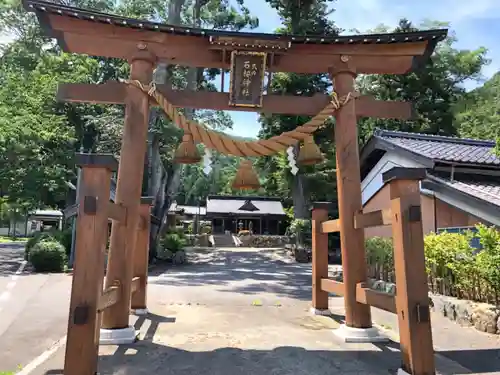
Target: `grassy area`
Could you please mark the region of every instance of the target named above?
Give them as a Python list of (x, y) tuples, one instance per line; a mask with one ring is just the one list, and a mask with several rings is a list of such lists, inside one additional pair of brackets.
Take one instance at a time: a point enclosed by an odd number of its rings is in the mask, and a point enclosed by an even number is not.
[[(23, 237), (15, 237), (15, 238), (4, 236), (0, 236), (0, 243), (17, 242), (24, 242), (28, 240), (27, 238)], [(0, 375), (4, 375), (4, 373), (0, 372)]]

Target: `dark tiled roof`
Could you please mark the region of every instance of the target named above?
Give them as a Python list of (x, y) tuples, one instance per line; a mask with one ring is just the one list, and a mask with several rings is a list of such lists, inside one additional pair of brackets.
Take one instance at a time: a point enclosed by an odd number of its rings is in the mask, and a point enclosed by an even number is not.
[(468, 139), (412, 133), (377, 130), (374, 135), (374, 137), (410, 152), (438, 162), (451, 162), (467, 164), (476, 164), (500, 166), (500, 158), (493, 151), (495, 145), (495, 141), (488, 141)]
[[(253, 197), (231, 196), (209, 196), (207, 199), (207, 215), (214, 214), (227, 214), (256, 215), (273, 215), (286, 216), (280, 199), (267, 197)], [(244, 205), (248, 205), (249, 201), (258, 211), (252, 212), (242, 209)]]
[(488, 203), (493, 204), (500, 207), (500, 182), (487, 181), (489, 182), (481, 182), (469, 180), (453, 180), (445, 179), (431, 175), (427, 175), (429, 179), (446, 185), (461, 192), (471, 196), (472, 197), (483, 200)]
[(250, 201), (252, 200), (246, 200), (244, 204), (238, 209), (241, 211), (247, 211), (251, 212), (255, 211), (259, 211), (259, 209)]
[(97, 12), (89, 10), (66, 6), (45, 1), (27, 0), (23, 0), (23, 6), (29, 11), (35, 11), (38, 13), (49, 13), (100, 23), (104, 23), (124, 27), (184, 35), (192, 35), (210, 38), (220, 36), (234, 36), (251, 39), (257, 39), (273, 41), (287, 41), (291, 44), (298, 43), (325, 44), (380, 44), (403, 43), (426, 41), (433, 47), (436, 43), (446, 38), (447, 34), (447, 30), (443, 29), (429, 30), (409, 33), (395, 33), (360, 35), (338, 36), (324, 35), (320, 36), (286, 35), (258, 33), (247, 33), (215, 30), (176, 26), (129, 18)]

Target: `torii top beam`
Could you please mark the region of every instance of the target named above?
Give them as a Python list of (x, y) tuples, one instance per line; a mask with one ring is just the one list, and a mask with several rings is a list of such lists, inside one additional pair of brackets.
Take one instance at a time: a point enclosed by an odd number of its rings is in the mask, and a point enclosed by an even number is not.
[(184, 66), (215, 68), (229, 68), (229, 56), (231, 51), (248, 49), (265, 51), (273, 55), (268, 67), (268, 71), (277, 71), (314, 74), (319, 73), (327, 73), (340, 55), (350, 55), (351, 66), (360, 74), (402, 74), (412, 71), (424, 62), (432, 53), (437, 43), (446, 37), (448, 30), (440, 29), (408, 33), (395, 33), (345, 36), (302, 36), (220, 31), (176, 26), (128, 18), (36, 0), (23, 0), (24, 9), (34, 12), (48, 36), (54, 37), (64, 51), (97, 56), (129, 59), (131, 52), (136, 50), (138, 43), (146, 43), (150, 51), (161, 61)]

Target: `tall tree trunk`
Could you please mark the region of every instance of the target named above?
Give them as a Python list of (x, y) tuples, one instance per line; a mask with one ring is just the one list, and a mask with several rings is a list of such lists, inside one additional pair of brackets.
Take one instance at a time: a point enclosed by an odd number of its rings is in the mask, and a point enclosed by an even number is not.
[[(167, 178), (165, 169), (161, 160), (159, 149), (159, 135), (154, 133), (150, 133), (149, 152), (149, 171), (150, 175), (148, 195), (154, 197), (154, 204), (151, 211), (152, 215), (158, 218), (158, 213), (161, 212), (161, 208), (164, 204), (165, 198), (166, 180)], [(158, 236), (159, 230), (160, 232), (161, 220), (159, 224), (151, 225), (150, 234), (150, 258), (153, 259), (157, 254)]]
[[(304, 179), (303, 175), (300, 170), (293, 178), (292, 191), (292, 195), (294, 210), (294, 218), (299, 219), (304, 219), (310, 217), (306, 196), (306, 192), (304, 186)], [(301, 7), (297, 6), (292, 10), (291, 21), (291, 30), (293, 34), (298, 33), (301, 16)], [(297, 159), (300, 150), (300, 146), (297, 144), (294, 148), (295, 159)], [(295, 126), (300, 126), (297, 122)]]
[[(154, 258), (157, 253), (159, 239), (164, 233), (166, 226), (166, 218), (168, 214), (168, 210), (178, 189), (180, 182), (180, 173), (183, 167), (175, 164), (167, 171), (161, 161), (158, 136), (152, 136), (150, 152), (150, 173), (149, 190), (151, 195), (155, 197), (155, 203), (151, 213), (160, 221), (155, 225), (151, 225), (150, 238), (150, 258)], [(168, 23), (174, 25), (181, 25), (181, 12), (186, 0), (170, 0), (168, 10)], [(155, 74), (155, 82), (160, 83), (167, 84), (173, 68), (161, 63), (157, 68)], [(193, 74), (190, 69), (187, 76), (188, 88), (196, 87), (196, 68)], [(192, 118), (193, 110), (187, 110), (185, 114), (188, 119)], [(194, 11), (199, 19), (200, 15), (200, 7), (197, 8), (195, 3)]]
[(170, 0), (168, 8), (168, 23), (172, 25), (180, 25), (181, 23), (181, 14), (182, 6), (184, 5), (185, 1), (186, 0)]
[[(304, 185), (304, 178), (300, 171), (293, 177), (292, 192), (292, 197), (294, 209), (294, 218), (299, 219), (305, 219), (309, 217), (309, 211), (306, 196)], [(297, 158), (300, 147), (297, 144), (294, 148), (294, 153)]]

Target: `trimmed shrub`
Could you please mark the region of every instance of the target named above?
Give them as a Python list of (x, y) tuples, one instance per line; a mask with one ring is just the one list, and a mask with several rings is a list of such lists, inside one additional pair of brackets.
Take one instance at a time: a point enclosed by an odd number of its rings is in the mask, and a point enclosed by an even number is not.
[(187, 242), (185, 236), (181, 235), (178, 233), (168, 233), (162, 238), (161, 243), (161, 245), (163, 249), (167, 249), (173, 253), (183, 249), (186, 246)]
[(42, 241), (46, 241), (47, 240), (52, 241), (56, 240), (53, 232), (35, 232), (32, 237), (28, 240), (25, 246), (25, 260), (28, 261), (30, 260), (30, 253), (33, 247), (38, 243)]
[(474, 254), (474, 249), (470, 246), (470, 242), (473, 236), (472, 232), (458, 233), (453, 233), (443, 232), (439, 234), (431, 233), (424, 238), (424, 250), (426, 258), (426, 268), (433, 290), (435, 283), (438, 291), (442, 293), (460, 297), (465, 296), (472, 297), (478, 275), (477, 270), (477, 263)]
[(60, 243), (64, 246), (66, 255), (68, 259), (71, 251), (72, 235), (71, 227), (63, 230), (58, 230), (56, 229), (45, 232), (36, 232), (27, 242), (25, 246), (25, 260), (29, 260), (29, 254), (34, 245), (42, 241), (56, 241)]
[(31, 263), (37, 272), (62, 272), (64, 269), (66, 259), (65, 248), (57, 241), (46, 241), (41, 241), (34, 245), (30, 252), (29, 257)]
[[(425, 236), (424, 241), (425, 262), (430, 290), (435, 293), (476, 301), (500, 304), (500, 231), (496, 228), (482, 225), (476, 225), (477, 233), (466, 231), (459, 233), (442, 232), (438, 234), (432, 233)], [(387, 238), (374, 237), (366, 240), (365, 245), (369, 276), (386, 281), (394, 282), (394, 274), (393, 247), (391, 239)], [(470, 244), (474, 238), (478, 239), (482, 247), (479, 251)]]
[(58, 230), (53, 231), (53, 237), (64, 246), (65, 250), (66, 256), (69, 257), (71, 251), (72, 235), (72, 228), (68, 228), (63, 230), (62, 231)]
[(489, 294), (492, 301), (498, 305), (500, 304), (500, 231), (499, 231), (493, 227), (487, 227), (483, 225), (478, 225), (477, 227), (479, 240), (482, 246), (482, 251), (478, 253), (476, 257), (477, 261), (477, 270), (481, 276), (486, 285), (486, 294)]
[(312, 246), (311, 240), (312, 240), (311, 234), (312, 232), (312, 221), (307, 219), (295, 219), (291, 221), (291, 222), (288, 228), (289, 233), (291, 233), (294, 241), (298, 247), (308, 247)]

